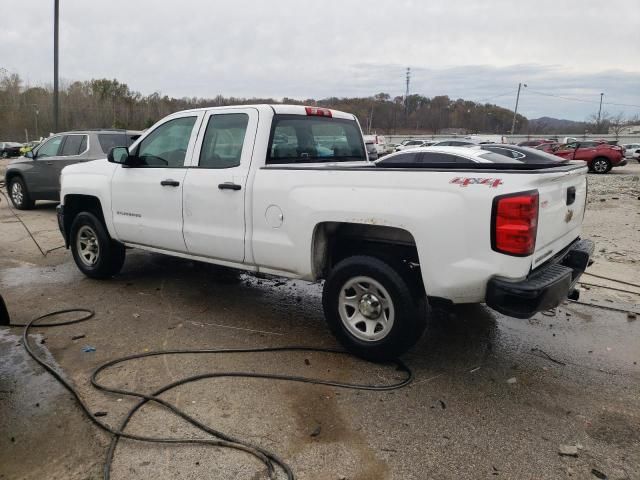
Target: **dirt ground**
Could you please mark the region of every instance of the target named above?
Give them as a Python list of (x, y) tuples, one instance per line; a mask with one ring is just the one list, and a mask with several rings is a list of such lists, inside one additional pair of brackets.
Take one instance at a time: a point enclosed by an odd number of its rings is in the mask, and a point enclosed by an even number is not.
[[(436, 321), (428, 334), (404, 359), (415, 374), (415, 382), (405, 389), (389, 392), (371, 392), (249, 379), (209, 379), (177, 388), (163, 397), (207, 424), (270, 449), (290, 464), (298, 478), (305, 480), (506, 479), (599, 479), (640, 479), (640, 321), (626, 312), (640, 312), (640, 289), (585, 274), (581, 301), (621, 308), (621, 312), (572, 303), (528, 320), (509, 319), (482, 306), (458, 308), (449, 318)], [(82, 307), (96, 310), (95, 318), (82, 324), (37, 331), (34, 340), (40, 350), (74, 383), (93, 410), (107, 412), (104, 420), (115, 427), (134, 400), (93, 390), (88, 379), (92, 369), (111, 358), (139, 352), (172, 348), (264, 347), (297, 344), (324, 347), (338, 346), (323, 322), (319, 285), (259, 278), (131, 249), (121, 274), (109, 281), (91, 281), (78, 271), (57, 230), (54, 203), (40, 203), (34, 211), (18, 212), (47, 256), (43, 255), (0, 196), (0, 289), (15, 324), (56, 309)], [(0, 479), (100, 479), (109, 438), (82, 415), (70, 395), (23, 352), (20, 328), (0, 327)], [(350, 382), (389, 383), (400, 376), (393, 368), (329, 354), (280, 353), (250, 355), (166, 357), (138, 361), (104, 374), (103, 382), (149, 392), (171, 381), (200, 372), (229, 370), (284, 373)], [(597, 241), (595, 263), (588, 272), (640, 284), (640, 164), (634, 163), (603, 176), (589, 175), (589, 201), (583, 235)], [(161, 446), (123, 440), (116, 451), (112, 479), (266, 479), (263, 467), (246, 454), (196, 446)], [(132, 422), (129, 431), (147, 435), (202, 436), (160, 407), (146, 406)], [(577, 456), (559, 455), (560, 447), (577, 447)], [(638, 293), (634, 294), (601, 288), (597, 284)], [(95, 347), (95, 352), (83, 352), (85, 346)]]

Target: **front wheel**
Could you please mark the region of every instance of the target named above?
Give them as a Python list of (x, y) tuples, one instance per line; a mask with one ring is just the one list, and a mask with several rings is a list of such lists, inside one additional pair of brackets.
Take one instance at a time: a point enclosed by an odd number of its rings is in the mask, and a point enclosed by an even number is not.
[(24, 180), (21, 177), (17, 176), (9, 180), (8, 190), (10, 195), (11, 201), (15, 208), (22, 210), (32, 209), (34, 206), (34, 202), (30, 196)]
[(347, 349), (356, 355), (371, 361), (386, 361), (396, 358), (404, 353), (420, 339), (426, 324), (426, 313), (421, 307), (423, 302), (415, 298), (405, 275), (401, 273), (402, 268), (394, 268), (388, 263), (375, 257), (367, 256), (353, 256), (343, 260), (335, 266), (325, 283), (323, 293), (323, 305), (325, 317), (332, 332)]
[(125, 258), (125, 246), (112, 240), (103, 224), (93, 213), (83, 212), (76, 216), (71, 226), (70, 239), (71, 249), (74, 260), (79, 269), (88, 277), (100, 279), (108, 278), (118, 273), (122, 268)]

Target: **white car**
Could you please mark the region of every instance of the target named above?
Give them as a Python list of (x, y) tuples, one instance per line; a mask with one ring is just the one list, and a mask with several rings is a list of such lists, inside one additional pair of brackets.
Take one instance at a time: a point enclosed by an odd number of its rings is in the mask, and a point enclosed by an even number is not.
[(557, 161), (547, 164), (529, 164), (488, 151), (451, 147), (412, 150), (391, 154), (375, 163), (367, 160), (361, 129), (354, 115), (324, 108), (283, 105), (260, 105), (195, 109), (174, 113), (149, 128), (131, 147), (113, 147), (107, 159), (64, 167), (57, 222), (78, 268), (91, 278), (110, 278), (122, 269), (127, 248), (137, 248), (182, 258), (310, 281), (324, 280), (322, 301), (325, 317), (333, 333), (350, 351), (370, 360), (386, 360), (402, 354), (421, 337), (432, 305), (485, 302), (499, 312), (522, 319), (556, 306), (565, 299), (589, 263), (594, 243), (580, 238), (587, 191), (585, 162)]
[(371, 135), (364, 135), (365, 142), (374, 144), (378, 155), (380, 156), (389, 153), (387, 145), (386, 137), (381, 135), (373, 134)]
[(396, 152), (404, 150), (429, 146), (434, 144), (436, 141), (426, 140), (404, 140), (401, 144), (397, 146), (395, 150)]
[(632, 143), (630, 144), (626, 144), (622, 146), (625, 148), (625, 158), (630, 159), (639, 159), (640, 157), (640, 143)]
[(433, 143), (429, 146), (473, 146), (478, 144), (478, 142), (457, 138), (458, 139), (453, 139), (439, 140)]

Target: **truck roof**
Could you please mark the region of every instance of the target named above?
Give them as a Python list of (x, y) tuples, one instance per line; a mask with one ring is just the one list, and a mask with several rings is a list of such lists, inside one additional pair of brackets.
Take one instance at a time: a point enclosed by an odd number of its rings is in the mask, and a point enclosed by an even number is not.
[[(188, 112), (198, 112), (214, 110), (221, 110), (235, 108), (254, 108), (260, 111), (271, 111), (275, 114), (300, 115), (308, 115), (306, 109), (310, 106), (285, 104), (251, 104), (249, 105), (235, 105), (212, 107), (205, 107), (194, 109), (183, 110), (178, 112), (174, 112), (174, 114)], [(333, 118), (337, 118), (354, 120), (356, 117), (352, 114), (332, 109), (321, 107), (311, 106), (311, 108), (317, 108), (330, 111)]]

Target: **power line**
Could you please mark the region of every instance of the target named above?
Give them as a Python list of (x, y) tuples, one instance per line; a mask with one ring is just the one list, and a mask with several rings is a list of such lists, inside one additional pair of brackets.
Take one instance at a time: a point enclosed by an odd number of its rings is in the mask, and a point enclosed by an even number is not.
[[(573, 97), (568, 97), (566, 96), (547, 93), (534, 90), (528, 89), (528, 92), (544, 96), (562, 99), (564, 100), (585, 103), (599, 104), (601, 102), (598, 100), (593, 100), (581, 99)], [(640, 108), (640, 105), (609, 102), (603, 102), (603, 105), (624, 106), (629, 107)]]
[(513, 94), (513, 92), (512, 90), (508, 90), (510, 91), (506, 92), (483, 99), (477, 100), (478, 103), (483, 103), (488, 101), (492, 99), (504, 96)]

